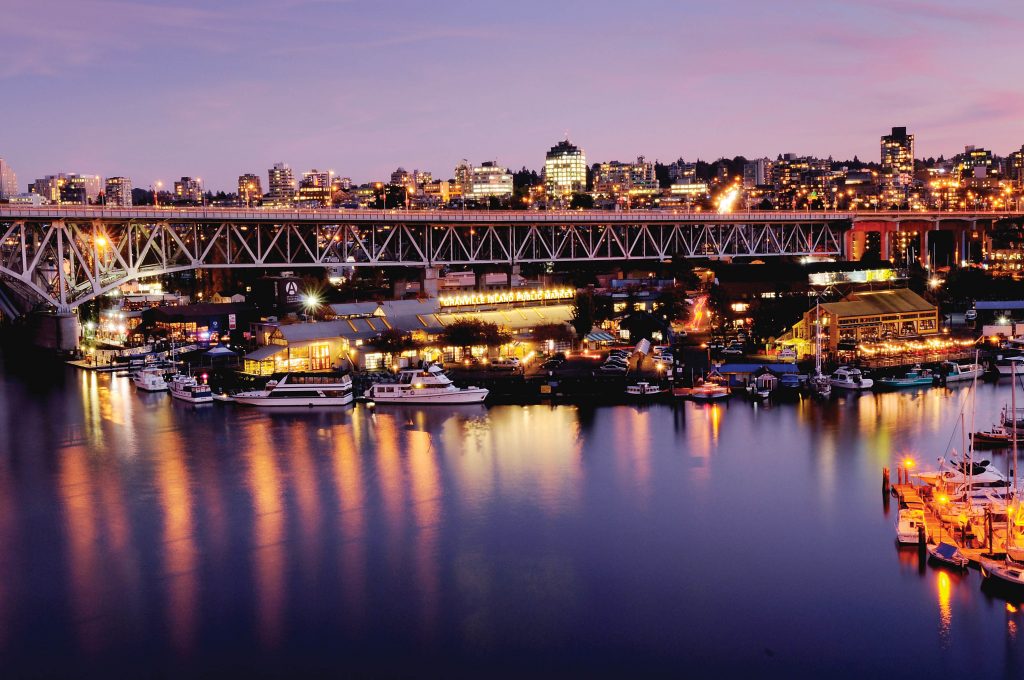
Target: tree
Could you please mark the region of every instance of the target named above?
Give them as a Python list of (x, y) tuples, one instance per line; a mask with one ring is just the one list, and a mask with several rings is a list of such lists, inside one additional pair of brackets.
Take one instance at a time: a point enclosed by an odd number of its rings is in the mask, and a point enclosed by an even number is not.
[(571, 324), (576, 333), (577, 337), (581, 340), (590, 333), (595, 324), (596, 319), (594, 295), (592, 291), (587, 290), (577, 292), (573, 305), (571, 321)]
[(495, 324), (472, 318), (458, 319), (444, 328), (442, 335), (444, 343), (448, 346), (466, 349), (473, 346), (484, 345), (490, 347), (498, 346), (508, 343), (511, 339), (511, 334), (501, 329)]
[(372, 344), (386, 354), (399, 354), (405, 351), (419, 348), (420, 344), (413, 339), (412, 335), (395, 328), (391, 328), (382, 332)]
[(539, 325), (534, 327), (532, 335), (537, 342), (545, 343), (550, 340), (556, 343), (571, 342), (573, 338), (573, 329), (564, 323), (549, 323)]
[(657, 312), (659, 316), (670, 324), (674, 322), (683, 323), (689, 318), (689, 306), (685, 288), (682, 284), (662, 289), (656, 299), (658, 306)]
[(579, 208), (582, 209), (592, 209), (594, 206), (594, 198), (589, 194), (581, 193), (577, 193), (572, 196), (570, 208), (575, 209)]

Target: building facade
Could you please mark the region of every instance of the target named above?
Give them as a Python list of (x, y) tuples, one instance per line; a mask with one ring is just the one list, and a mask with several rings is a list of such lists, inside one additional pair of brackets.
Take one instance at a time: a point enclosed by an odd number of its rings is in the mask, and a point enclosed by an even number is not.
[(551, 148), (546, 154), (544, 170), (544, 179), (546, 191), (549, 197), (556, 198), (566, 198), (574, 194), (586, 191), (587, 179), (587, 168), (585, 152), (567, 140), (563, 140)]
[(29, 185), (29, 192), (42, 196), (47, 202), (62, 204), (75, 204), (84, 205), (97, 203), (102, 189), (102, 183), (100, 177), (96, 175), (87, 175), (59, 173), (55, 175), (48, 175), (35, 181)]
[(488, 161), (479, 166), (475, 166), (471, 170), (469, 181), (469, 190), (465, 197), (478, 200), (486, 200), (492, 197), (501, 199), (511, 197), (513, 193), (513, 176), (506, 168), (498, 166), (495, 161)]
[(105, 202), (107, 206), (130, 207), (133, 205), (132, 192), (132, 183), (130, 178), (126, 177), (111, 177), (106, 179), (105, 186)]
[(16, 174), (9, 164), (2, 158), (0, 158), (0, 200), (6, 200), (18, 194), (18, 190)]
[(238, 196), (240, 201), (247, 206), (257, 206), (262, 204), (262, 191), (261, 180), (259, 176), (255, 174), (248, 173), (238, 176)]
[(646, 161), (644, 157), (640, 155), (634, 163), (624, 163), (613, 161), (601, 163), (595, 168), (593, 192), (596, 197), (647, 196), (658, 193), (660, 188), (655, 173), (654, 164)]
[(332, 185), (333, 173), (329, 171), (312, 170), (304, 172), (300, 181), (296, 200), (306, 207), (330, 207), (332, 203)]
[(282, 206), (292, 204), (295, 194), (295, 181), (292, 169), (286, 164), (280, 162), (275, 164), (272, 168), (268, 170), (268, 185), (269, 189), (268, 202), (273, 205)]
[(180, 202), (197, 204), (203, 202), (203, 193), (201, 181), (197, 178), (189, 177), (185, 176), (174, 182), (174, 191), (175, 199)]
[(908, 185), (913, 180), (915, 151), (914, 144), (914, 135), (907, 133), (906, 127), (893, 127), (890, 134), (881, 137), (881, 160), (882, 172), (888, 182), (894, 184), (902, 186)]

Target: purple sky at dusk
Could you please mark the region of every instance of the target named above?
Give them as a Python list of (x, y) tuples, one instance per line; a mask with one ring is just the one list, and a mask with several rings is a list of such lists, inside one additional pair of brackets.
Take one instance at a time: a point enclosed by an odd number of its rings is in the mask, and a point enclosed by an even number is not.
[(15, 167), (22, 190), (36, 177), (59, 171), (131, 176), (138, 187), (187, 175), (204, 177), (208, 188), (232, 190), (238, 173), (265, 173), (274, 161), (287, 161), (295, 170), (332, 169), (359, 182), (386, 177), (395, 167), (427, 169), (447, 179), (460, 158), (540, 169), (545, 151), (568, 132), (592, 162), (645, 156), (659, 159), (775, 156), (782, 152), (878, 160), (878, 138), (895, 125), (906, 125), (917, 136), (917, 156), (952, 155), (971, 143), (1005, 154), (1024, 144), (1024, 15), (1018, 0), (709, 0), (619, 0), (480, 1), (210, 0), (4, 0), (0, 30), (0, 155)]

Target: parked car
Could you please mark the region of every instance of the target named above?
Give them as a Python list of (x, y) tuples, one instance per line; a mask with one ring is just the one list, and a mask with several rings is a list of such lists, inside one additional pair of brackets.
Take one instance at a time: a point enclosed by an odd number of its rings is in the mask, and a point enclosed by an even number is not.
[(512, 357), (498, 357), (490, 361), (490, 368), (493, 370), (509, 370), (514, 371), (520, 368), (521, 364), (518, 358)]
[(624, 366), (604, 364), (596, 370), (601, 373), (606, 374), (624, 374), (628, 370)]
[(722, 350), (723, 355), (735, 356), (739, 356), (744, 354), (744, 350), (743, 346), (735, 343), (729, 345)]
[(553, 358), (545, 361), (541, 364), (541, 369), (546, 370), (552, 370), (556, 369), (564, 363), (561, 359)]

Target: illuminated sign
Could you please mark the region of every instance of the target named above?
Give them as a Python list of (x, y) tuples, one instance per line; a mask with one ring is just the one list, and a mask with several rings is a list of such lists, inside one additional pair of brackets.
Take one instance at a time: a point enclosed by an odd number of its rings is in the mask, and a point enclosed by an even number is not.
[(826, 286), (838, 284), (855, 283), (888, 282), (897, 279), (896, 270), (892, 269), (872, 269), (843, 272), (822, 272), (809, 274), (808, 278), (811, 285), (816, 286)]
[(556, 289), (536, 289), (517, 291), (507, 291), (447, 296), (438, 297), (439, 306), (444, 307), (486, 305), (508, 303), (545, 301), (569, 299), (575, 298), (576, 290), (571, 288), (560, 288)]

